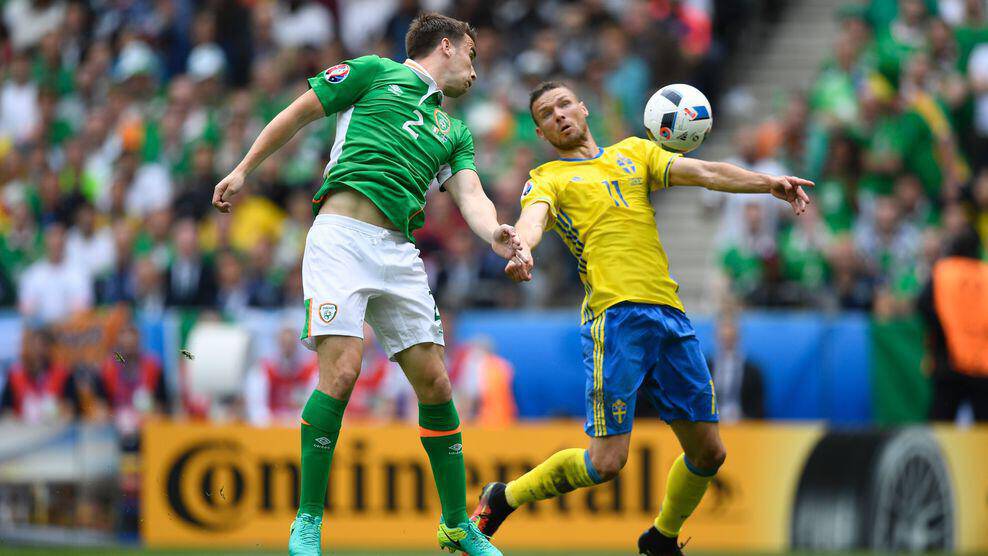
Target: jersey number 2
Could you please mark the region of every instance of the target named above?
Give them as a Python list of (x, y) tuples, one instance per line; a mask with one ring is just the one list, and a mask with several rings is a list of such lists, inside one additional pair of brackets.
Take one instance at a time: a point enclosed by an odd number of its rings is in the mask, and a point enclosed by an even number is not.
[(414, 126), (421, 126), (424, 124), (423, 115), (417, 109), (413, 113), (417, 116), (417, 120), (414, 119), (406, 121), (401, 127), (410, 134), (412, 138), (417, 140), (419, 135), (416, 131), (411, 128)]

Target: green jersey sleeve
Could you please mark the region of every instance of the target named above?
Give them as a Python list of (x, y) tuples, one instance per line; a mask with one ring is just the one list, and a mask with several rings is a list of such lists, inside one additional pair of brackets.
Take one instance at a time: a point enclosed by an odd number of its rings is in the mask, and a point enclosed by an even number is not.
[(467, 127), (461, 121), (454, 128), (455, 132), (450, 137), (454, 141), (452, 151), (447, 162), (440, 169), (437, 175), (437, 180), (441, 187), (441, 191), (445, 191), (444, 182), (461, 170), (477, 170), (475, 162), (475, 149), (472, 135)]
[(381, 59), (375, 55), (368, 55), (349, 60), (331, 67), (308, 79), (308, 83), (321, 103), (326, 116), (341, 111), (354, 104), (370, 89), (381, 68)]

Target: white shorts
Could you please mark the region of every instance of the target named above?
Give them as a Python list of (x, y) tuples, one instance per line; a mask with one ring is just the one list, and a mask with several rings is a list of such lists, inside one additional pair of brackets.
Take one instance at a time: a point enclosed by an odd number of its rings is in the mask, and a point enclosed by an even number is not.
[(418, 250), (402, 233), (343, 216), (323, 214), (317, 216), (307, 235), (302, 267), (305, 316), (301, 339), (306, 348), (315, 350), (315, 337), (325, 335), (363, 337), (364, 320), (374, 329), (378, 340), (389, 357), (416, 344), (429, 343), (444, 345), (442, 324)]

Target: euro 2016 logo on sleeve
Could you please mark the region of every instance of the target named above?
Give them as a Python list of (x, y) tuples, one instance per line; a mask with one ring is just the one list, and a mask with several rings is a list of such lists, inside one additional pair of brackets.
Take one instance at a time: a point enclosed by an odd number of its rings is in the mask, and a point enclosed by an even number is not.
[(521, 197), (525, 197), (526, 196), (532, 191), (533, 187), (533, 182), (529, 179), (524, 185), (521, 195)]
[(324, 73), (324, 77), (327, 82), (333, 84), (338, 84), (347, 78), (351, 68), (346, 64), (339, 64), (329, 68)]

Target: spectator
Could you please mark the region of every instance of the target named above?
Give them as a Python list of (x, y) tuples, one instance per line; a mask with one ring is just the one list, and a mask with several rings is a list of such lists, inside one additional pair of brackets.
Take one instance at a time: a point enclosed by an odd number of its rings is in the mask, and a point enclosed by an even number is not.
[(93, 279), (98, 278), (114, 266), (115, 251), (112, 230), (107, 226), (97, 229), (97, 214), (95, 209), (89, 202), (83, 201), (76, 207), (75, 216), (75, 226), (69, 231), (66, 241), (66, 256), (72, 265), (86, 270)]
[(886, 284), (897, 294), (914, 266), (920, 247), (920, 235), (916, 226), (912, 222), (904, 221), (899, 203), (895, 197), (883, 196), (875, 200), (873, 220), (860, 220), (855, 235), (856, 244), (868, 271), (882, 283)]
[(988, 167), (981, 170), (974, 184), (972, 194), (974, 202), (975, 216), (974, 223), (980, 237), (982, 246), (988, 245)]
[(87, 310), (93, 305), (93, 287), (92, 280), (86, 268), (74, 265), (66, 259), (65, 246), (65, 230), (62, 224), (50, 224), (45, 231), (45, 245), (46, 257), (27, 268), (21, 277), (19, 303), (20, 313), (28, 322), (45, 325), (61, 321), (75, 313)]
[(215, 169), (215, 149), (207, 143), (201, 142), (194, 146), (193, 155), (192, 172), (177, 192), (172, 206), (177, 217), (190, 217), (197, 221), (202, 219), (209, 211), (214, 210), (211, 205), (213, 188), (219, 180)]
[(26, 55), (21, 53), (14, 56), (9, 65), (9, 73), (0, 90), (0, 137), (6, 137), (19, 144), (27, 141), (40, 121), (40, 110), (38, 102), (38, 86), (30, 78), (30, 66)]
[(134, 293), (133, 304), (138, 311), (150, 317), (160, 317), (165, 307), (165, 295), (162, 274), (157, 264), (149, 256), (137, 260), (133, 268), (133, 289)]
[(512, 388), (514, 371), (512, 365), (493, 351), (490, 338), (475, 338), (460, 345), (453, 353), (450, 369), (450, 373), (461, 418), (476, 425), (486, 427), (507, 427), (517, 420), (517, 408)]
[(242, 314), (249, 304), (249, 294), (244, 276), (243, 266), (238, 256), (234, 252), (226, 250), (218, 253), (216, 259), (217, 274), (218, 280), (217, 305), (222, 314), (229, 317), (235, 317)]
[(981, 261), (981, 243), (976, 232), (969, 227), (951, 238), (946, 256), (934, 265), (931, 278), (918, 298), (918, 307), (928, 326), (928, 343), (932, 368), (933, 399), (930, 412), (931, 419), (937, 421), (954, 421), (962, 404), (970, 403), (976, 421), (988, 422), (988, 321), (988, 263)]
[(318, 368), (315, 354), (305, 349), (298, 340), (297, 322), (283, 325), (279, 330), (277, 352), (274, 356), (260, 359), (255, 367), (251, 369), (245, 381), (244, 399), (247, 419), (250, 424), (257, 426), (267, 426), (273, 423), (294, 424), (299, 418), (302, 407), (318, 381)]
[(264, 308), (277, 308), (283, 306), (282, 287), (283, 276), (279, 269), (274, 264), (274, 248), (269, 239), (263, 238), (255, 244), (250, 254), (247, 283), (248, 301), (250, 306)]
[(160, 362), (142, 349), (140, 333), (135, 324), (127, 322), (118, 333), (112, 355), (108, 356), (102, 366), (97, 384), (97, 395), (100, 401), (99, 413), (111, 416), (120, 434), (131, 436), (139, 433), (139, 425), (148, 418), (170, 412), (171, 398)]
[(66, 13), (66, 2), (58, 0), (9, 0), (3, 7), (3, 22), (10, 33), (11, 44), (16, 51), (25, 51), (38, 44), (44, 36), (51, 32), (56, 31), (62, 26)]
[(778, 246), (781, 265), (781, 274), (786, 283), (793, 286), (788, 295), (793, 304), (811, 305), (820, 299), (819, 292), (825, 285), (829, 272), (826, 259), (833, 238), (820, 218), (816, 205), (810, 203), (802, 215), (780, 233), (778, 240)]
[(170, 237), (172, 222), (172, 214), (170, 209), (166, 207), (152, 211), (143, 221), (143, 225), (139, 227), (139, 232), (135, 239), (133, 248), (135, 256), (139, 258), (149, 258), (154, 265), (160, 269), (166, 268), (170, 259), (171, 245)]
[(867, 270), (856, 249), (853, 239), (848, 234), (840, 237), (834, 242), (829, 259), (831, 271), (831, 296), (833, 305), (841, 309), (850, 310), (870, 310), (873, 299), (875, 283), (874, 279)]
[(733, 314), (723, 313), (717, 321), (717, 341), (715, 354), (709, 363), (714, 384), (718, 411), (722, 422), (731, 422), (743, 419), (766, 419), (764, 381), (760, 367), (746, 357), (740, 345), (738, 325)]
[(114, 223), (113, 228), (114, 263), (112, 268), (96, 281), (96, 300), (101, 305), (133, 302), (136, 298), (136, 287), (131, 270), (133, 263), (134, 232), (128, 222), (121, 220)]
[(831, 139), (830, 149), (822, 177), (818, 180), (814, 189), (814, 199), (824, 221), (831, 233), (845, 233), (852, 229), (857, 212), (857, 187), (861, 170), (860, 151), (852, 138), (845, 133)]
[(49, 423), (69, 420), (78, 414), (79, 400), (72, 372), (54, 358), (55, 337), (50, 329), (24, 327), (20, 362), (15, 363), (9, 370), (6, 387), (0, 400), (0, 415), (12, 415), (28, 424)]
[(978, 170), (985, 168), (988, 164), (988, 122), (988, 43), (983, 43), (974, 48), (968, 61), (967, 71), (970, 81), (970, 86), (974, 99), (974, 129), (975, 141), (971, 150), (975, 155), (973, 162)]
[[(333, 14), (322, 3), (311, 0), (290, 0), (287, 2), (275, 4), (273, 27), (275, 40), (280, 48), (323, 47), (335, 38)], [(404, 40), (404, 32), (400, 39)]]
[(766, 273), (766, 267), (776, 255), (775, 238), (771, 230), (766, 229), (763, 214), (763, 204), (755, 201), (744, 205), (743, 224), (740, 234), (728, 240), (721, 249), (721, 267), (734, 286), (735, 293), (743, 297), (752, 293), (758, 288)]
[(214, 304), (217, 292), (215, 268), (202, 254), (199, 247), (197, 226), (191, 218), (182, 218), (176, 222), (173, 229), (174, 255), (166, 271), (165, 288), (165, 306), (208, 307)]

